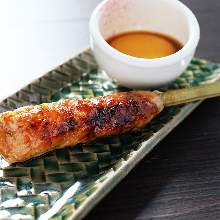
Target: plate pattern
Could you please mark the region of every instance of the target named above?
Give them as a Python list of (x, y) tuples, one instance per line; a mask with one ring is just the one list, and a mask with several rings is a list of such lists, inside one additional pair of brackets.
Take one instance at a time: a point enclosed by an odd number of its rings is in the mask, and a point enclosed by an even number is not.
[[(84, 145), (80, 144), (76, 146), (54, 151), (37, 158), (24, 163), (9, 164), (1, 157), (0, 164), (0, 219), (56, 219), (60, 220), (73, 219), (81, 219), (150, 151), (163, 138), (195, 108), (199, 105), (201, 101), (193, 103), (174, 106), (166, 108), (144, 128), (134, 133), (128, 133), (103, 139), (88, 145)], [(0, 112), (11, 110), (26, 105), (33, 105), (45, 102), (50, 102), (68, 98), (90, 98), (128, 90), (127, 88), (119, 86), (116, 82), (110, 79), (97, 65), (90, 49), (88, 49), (65, 63), (52, 70), (4, 100), (0, 104)], [(188, 68), (179, 78), (169, 85), (159, 89), (163, 91), (214, 82), (220, 78), (220, 66), (206, 61), (194, 58)]]

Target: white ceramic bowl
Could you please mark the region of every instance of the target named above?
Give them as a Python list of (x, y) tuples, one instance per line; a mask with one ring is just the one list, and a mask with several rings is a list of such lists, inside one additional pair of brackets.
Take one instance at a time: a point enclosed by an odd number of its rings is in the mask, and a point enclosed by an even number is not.
[[(99, 65), (111, 78), (116, 80), (120, 84), (129, 88), (142, 90), (147, 89), (154, 89), (169, 83), (176, 79), (186, 69), (194, 54), (199, 40), (200, 34), (199, 25), (195, 16), (186, 6), (177, 0), (106, 0), (99, 4), (92, 14), (90, 20), (90, 35), (91, 47), (94, 53), (96, 60)], [(135, 31), (140, 30), (158, 32), (172, 37), (180, 41), (184, 46), (181, 50), (169, 56), (153, 59), (136, 58), (122, 53), (111, 47), (105, 40), (106, 39), (117, 34), (130, 31)]]

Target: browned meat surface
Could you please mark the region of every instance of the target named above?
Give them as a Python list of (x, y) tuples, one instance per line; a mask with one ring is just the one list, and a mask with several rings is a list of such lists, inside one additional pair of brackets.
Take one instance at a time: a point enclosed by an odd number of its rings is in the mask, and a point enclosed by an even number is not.
[(114, 135), (132, 130), (136, 130), (144, 126), (157, 114), (163, 109), (163, 102), (160, 96), (152, 92), (140, 91), (126, 92), (93, 99), (81, 100), (76, 99), (60, 101), (56, 103), (47, 103), (36, 106), (31, 106), (23, 107), (11, 112), (5, 112), (0, 115), (0, 154), (9, 162), (21, 162), (40, 155), (52, 150), (69, 146), (73, 146), (79, 143), (89, 143), (97, 139), (105, 136)]

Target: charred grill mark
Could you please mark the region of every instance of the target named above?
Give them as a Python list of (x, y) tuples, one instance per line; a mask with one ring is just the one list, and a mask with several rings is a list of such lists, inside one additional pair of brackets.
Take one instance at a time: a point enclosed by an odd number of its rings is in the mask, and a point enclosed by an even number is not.
[(117, 123), (116, 121), (117, 126), (121, 127), (126, 125), (127, 123), (132, 122), (131, 117), (130, 116), (122, 115), (117, 118)]
[(63, 124), (62, 124), (58, 126), (58, 131), (60, 134), (64, 134), (66, 132)]
[(111, 121), (115, 111), (116, 106), (112, 106), (114, 107), (106, 107), (102, 108), (100, 107), (96, 107), (91, 113), (90, 112), (86, 118), (86, 122), (93, 128), (97, 126), (97, 127), (101, 128), (106, 124), (108, 124), (109, 125), (113, 123)]
[(71, 119), (66, 118), (68, 119), (66, 119), (67, 125), (69, 130), (74, 130), (75, 126), (76, 128), (77, 122), (75, 120)]
[(46, 121), (45, 124), (45, 126), (47, 126), (51, 123)]
[(121, 127), (130, 122), (132, 122), (132, 115), (130, 114), (128, 106), (126, 105), (120, 104), (122, 105), (115, 105), (111, 110), (111, 114), (110, 112), (111, 119), (116, 125), (117, 126)]
[(138, 120), (147, 120), (150, 114), (151, 115), (156, 115), (158, 111), (158, 108), (156, 103), (150, 103), (147, 98), (146, 100), (142, 94), (137, 94), (138, 98), (135, 96), (131, 96), (129, 92), (128, 92), (126, 97), (116, 102), (117, 101), (112, 101), (110, 106), (102, 105), (102, 107), (96, 107), (95, 110), (89, 113), (86, 119), (87, 123), (91, 126), (93, 131), (97, 127), (101, 129), (107, 127), (111, 130), (116, 129), (122, 129), (135, 126), (135, 121)]
[(135, 101), (133, 97), (129, 99), (131, 100), (128, 101), (129, 108), (131, 112), (135, 115), (137, 115), (140, 111), (140, 105), (136, 100)]
[(43, 133), (41, 137), (41, 140), (45, 140), (46, 141), (50, 140), (51, 136), (49, 130), (43, 130), (42, 133)]
[(106, 115), (105, 109), (104, 109), (100, 107), (96, 107), (86, 118), (87, 123), (91, 126), (93, 127), (97, 126), (101, 128), (104, 124), (104, 122), (107, 118), (106, 119), (107, 115), (107, 113)]
[(35, 122), (31, 122), (29, 125), (29, 129), (30, 127), (31, 129), (36, 127), (36, 126)]
[(97, 112), (94, 116), (94, 120), (96, 125), (101, 128), (104, 124), (105, 117), (105, 113), (99, 108), (97, 108)]
[(61, 135), (70, 132), (68, 131), (73, 131), (77, 124), (77, 122), (72, 118), (66, 118), (64, 121), (59, 124), (57, 124), (55, 129), (53, 129), (52, 134), (53, 132), (53, 136)]
[(125, 102), (125, 100), (112, 106), (102, 107), (98, 107), (94, 108), (94, 110), (90, 112), (86, 118), (86, 121), (89, 126), (93, 127), (93, 130), (96, 126), (100, 128), (104, 127), (111, 127), (109, 128), (113, 129), (116, 127), (121, 127), (126, 125), (127, 124), (132, 123), (139, 113), (143, 113), (143, 111), (141, 108), (141, 103), (139, 103), (132, 98), (131, 99), (130, 97), (129, 102)]

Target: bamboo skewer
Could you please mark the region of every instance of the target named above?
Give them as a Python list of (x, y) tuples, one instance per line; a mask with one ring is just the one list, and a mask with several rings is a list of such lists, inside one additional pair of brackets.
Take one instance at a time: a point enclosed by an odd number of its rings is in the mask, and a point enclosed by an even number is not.
[(220, 81), (212, 83), (196, 86), (186, 88), (182, 89), (174, 90), (161, 93), (161, 96), (164, 102), (165, 106), (169, 106), (179, 104), (188, 102), (192, 102), (198, 100), (209, 98), (213, 97), (220, 96)]

